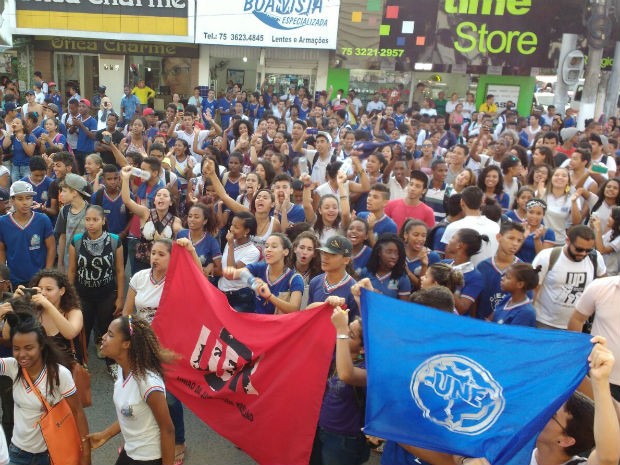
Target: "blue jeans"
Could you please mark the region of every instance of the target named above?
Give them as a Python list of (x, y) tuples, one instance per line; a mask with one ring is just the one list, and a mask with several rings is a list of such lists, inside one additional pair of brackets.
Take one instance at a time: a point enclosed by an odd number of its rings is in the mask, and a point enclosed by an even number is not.
[(183, 405), (173, 394), (166, 390), (166, 398), (169, 410), (170, 416), (174, 426), (175, 430), (175, 444), (180, 445), (185, 443), (184, 424), (184, 418)]
[(255, 294), (251, 288), (247, 287), (236, 291), (225, 292), (229, 305), (238, 312), (249, 313), (254, 313), (256, 309), (256, 305)]
[(47, 452), (39, 453), (31, 453), (23, 450), (17, 447), (11, 443), (9, 446), (9, 456), (10, 460), (9, 465), (50, 465), (49, 455)]
[(329, 432), (320, 427), (318, 431), (321, 449), (322, 465), (360, 465), (368, 461), (370, 454), (370, 449), (362, 432), (356, 436), (349, 436), (341, 434)]
[(30, 175), (30, 170), (29, 165), (17, 165), (13, 164), (11, 168), (11, 179), (12, 183), (18, 181), (24, 177)]

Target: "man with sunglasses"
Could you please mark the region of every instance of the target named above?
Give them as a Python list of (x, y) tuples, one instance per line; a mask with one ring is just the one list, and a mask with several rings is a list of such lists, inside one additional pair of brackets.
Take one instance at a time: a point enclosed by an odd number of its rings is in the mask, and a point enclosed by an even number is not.
[(593, 280), (606, 274), (606, 268), (602, 256), (595, 248), (595, 236), (592, 229), (584, 225), (577, 225), (570, 228), (567, 234), (565, 246), (542, 250), (534, 259), (532, 264), (534, 268), (541, 267), (539, 278), (540, 284), (535, 291), (534, 306), (537, 312), (537, 327), (552, 329), (566, 329), (576, 303), (586, 288)]

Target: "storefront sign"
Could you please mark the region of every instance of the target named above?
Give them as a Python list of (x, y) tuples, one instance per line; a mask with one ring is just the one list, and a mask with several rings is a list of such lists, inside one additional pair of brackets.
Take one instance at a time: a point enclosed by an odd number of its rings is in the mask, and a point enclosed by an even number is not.
[(174, 56), (179, 57), (198, 58), (199, 54), (199, 50), (197, 45), (184, 45), (160, 43), (102, 40), (72, 39), (68, 38), (57, 37), (53, 38), (35, 38), (35, 49), (60, 52), (67, 52), (111, 54), (117, 55), (122, 54), (128, 55), (151, 56), (170, 57)]
[[(491, 66), (527, 70), (532, 67), (557, 68), (562, 33), (584, 34), (583, 16), (584, 0), (478, 0), (372, 0), (367, 3), (356, 0), (343, 0), (337, 51), (331, 66), (360, 67), (373, 70), (380, 67), (382, 62), (391, 62), (395, 69), (403, 71), (412, 70), (415, 63), (430, 63), (434, 66), (464, 64), (470, 68)], [(612, 18), (614, 35), (618, 36), (617, 18)]]
[(265, 47), (336, 49), (340, 0), (200, 0), (197, 5), (197, 17), (196, 42), (207, 44), (236, 45)]
[(177, 42), (193, 42), (194, 1), (189, 0), (16, 0), (16, 11), (17, 33), (26, 34), (43, 34), (106, 39), (110, 37), (110, 33), (120, 33), (129, 38), (140, 40), (169, 40), (172, 35)]

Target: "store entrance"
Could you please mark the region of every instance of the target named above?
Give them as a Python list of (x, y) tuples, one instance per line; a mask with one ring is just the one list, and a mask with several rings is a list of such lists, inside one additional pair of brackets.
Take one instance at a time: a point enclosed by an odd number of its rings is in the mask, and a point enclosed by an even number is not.
[(77, 54), (63, 53), (54, 53), (54, 80), (58, 85), (58, 89), (65, 97), (68, 84), (77, 85), (78, 93), (85, 98), (90, 98), (94, 95), (99, 84), (99, 59), (98, 55)]
[(274, 70), (266, 72), (265, 77), (268, 84), (274, 86), (274, 92), (279, 95), (286, 95), (289, 91), (290, 86), (293, 85), (298, 89), (301, 87), (305, 87), (308, 91), (308, 95), (313, 95), (315, 77), (315, 73), (309, 70), (304, 70), (298, 74), (291, 74), (284, 72), (277, 72)]

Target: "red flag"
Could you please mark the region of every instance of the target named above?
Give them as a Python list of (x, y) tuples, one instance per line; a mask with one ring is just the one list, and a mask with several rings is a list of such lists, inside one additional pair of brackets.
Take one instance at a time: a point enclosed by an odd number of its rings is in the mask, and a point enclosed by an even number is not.
[(166, 372), (166, 387), (209, 426), (245, 451), (261, 465), (308, 465), (327, 376), (335, 345), (335, 331), (330, 321), (331, 311), (325, 307), (284, 315), (266, 315), (237, 313), (230, 307), (224, 294), (209, 283), (194, 263), (189, 253), (175, 244), (170, 262), (163, 294), (153, 325), (162, 345), (178, 353), (182, 358)]

